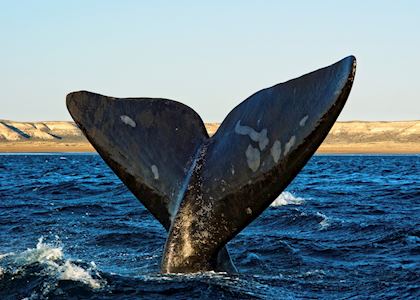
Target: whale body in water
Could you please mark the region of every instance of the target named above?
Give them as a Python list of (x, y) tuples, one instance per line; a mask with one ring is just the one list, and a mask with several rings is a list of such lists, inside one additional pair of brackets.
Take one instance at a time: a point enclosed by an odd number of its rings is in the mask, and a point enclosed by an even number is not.
[(161, 264), (161, 273), (187, 273), (214, 270), (232, 272), (236, 271), (225, 245), (255, 219), (276, 199), (304, 166), (325, 138), (341, 111), (349, 95), (355, 75), (356, 61), (352, 55), (332, 65), (259, 91), (247, 98), (229, 113), (213, 136), (209, 137), (203, 122), (198, 114), (186, 105), (169, 99), (151, 98), (113, 98), (85, 91), (69, 93), (66, 99), (67, 107), (74, 120), (100, 155), (127, 187), (164, 227), (168, 233)]

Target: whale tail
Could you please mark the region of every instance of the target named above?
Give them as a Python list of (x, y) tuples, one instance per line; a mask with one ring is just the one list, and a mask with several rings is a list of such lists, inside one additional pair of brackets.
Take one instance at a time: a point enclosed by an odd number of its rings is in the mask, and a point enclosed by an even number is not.
[(352, 55), (330, 66), (260, 91), (249, 97), (230, 112), (213, 137), (209, 138), (201, 118), (192, 109), (178, 102), (166, 99), (138, 98), (112, 98), (84, 91), (70, 93), (67, 97), (67, 107), (75, 121), (104, 160), (127, 186), (130, 190), (169, 232), (160, 269), (163, 273), (193, 272), (210, 270), (235, 271), (225, 245), (267, 208), (293, 179), (311, 157), (328, 133), (342, 109), (350, 92), (354, 78), (356, 61)]

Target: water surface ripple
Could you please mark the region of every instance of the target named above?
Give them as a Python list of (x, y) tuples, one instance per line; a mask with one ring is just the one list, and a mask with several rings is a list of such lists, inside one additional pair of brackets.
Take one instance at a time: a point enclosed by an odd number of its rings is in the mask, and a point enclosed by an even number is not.
[(73, 297), (87, 299), (134, 298), (159, 299), (167, 295), (177, 299), (193, 298), (210, 299), (278, 299), (325, 298), (330, 299), (367, 298), (389, 299), (394, 298), (420, 298), (420, 155), (396, 156), (350, 155), (346, 156), (315, 156), (281, 196), (255, 221), (228, 244), (232, 257), (241, 273), (233, 275), (212, 272), (188, 275), (159, 275), (158, 270), (166, 235), (163, 228), (144, 208), (96, 154), (29, 154), (13, 155), (0, 155), (0, 299), (65, 299)]

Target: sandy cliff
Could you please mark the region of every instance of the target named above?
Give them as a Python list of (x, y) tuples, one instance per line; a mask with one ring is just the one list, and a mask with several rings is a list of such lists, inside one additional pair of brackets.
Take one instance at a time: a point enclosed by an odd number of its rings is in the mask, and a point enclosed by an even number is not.
[(63, 121), (33, 122), (18, 122), (6, 120), (0, 120), (0, 152), (75, 152), (94, 151), (75, 123)]
[(420, 153), (420, 121), (392, 121), (372, 122), (353, 121), (349, 122), (336, 122), (323, 143), (320, 148), (320, 152), (343, 152), (362, 153), (366, 152), (377, 153)]
[[(338, 153), (420, 153), (420, 121), (374, 122), (353, 121), (351, 122), (337, 122), (333, 127), (326, 139), (319, 149), (319, 152)], [(0, 120), (0, 152), (75, 152), (94, 151), (83, 135), (76, 125), (72, 122), (59, 121), (55, 122), (17, 122), (6, 120)], [(219, 125), (218, 123), (209, 123), (205, 125), (210, 135), (215, 133)]]

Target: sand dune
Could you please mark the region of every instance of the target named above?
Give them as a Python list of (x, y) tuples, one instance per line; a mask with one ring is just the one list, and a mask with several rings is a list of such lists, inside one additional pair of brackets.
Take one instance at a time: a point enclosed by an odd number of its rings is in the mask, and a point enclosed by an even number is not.
[[(393, 121), (374, 122), (352, 121), (350, 122), (338, 122), (334, 125), (326, 139), (317, 152), (326, 153), (420, 153), (420, 121)], [(6, 120), (0, 120), (0, 152), (79, 152), (94, 151), (94, 150), (78, 128), (73, 122), (60, 121), (54, 122), (50, 121), (46, 122), (18, 122)], [(218, 123), (207, 123), (206, 127), (210, 135), (215, 133), (219, 125)]]

